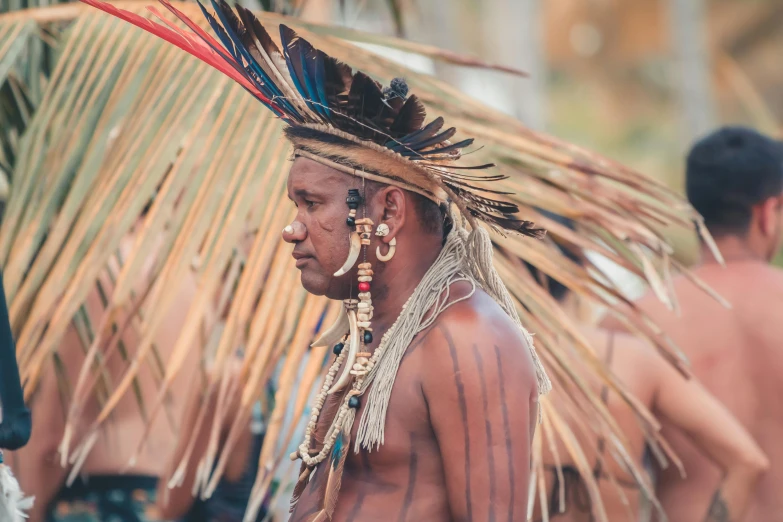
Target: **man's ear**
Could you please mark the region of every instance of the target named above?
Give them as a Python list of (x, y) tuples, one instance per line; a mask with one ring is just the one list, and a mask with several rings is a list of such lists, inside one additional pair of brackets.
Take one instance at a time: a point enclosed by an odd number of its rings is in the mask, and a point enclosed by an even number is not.
[(776, 237), (779, 233), (778, 229), (780, 221), (781, 206), (783, 202), (780, 197), (773, 197), (766, 200), (760, 204), (758, 213), (759, 219), (759, 228), (763, 236), (767, 238)]
[(400, 230), (404, 227), (406, 219), (407, 203), (404, 192), (400, 188), (390, 186), (382, 189), (376, 195), (376, 203), (381, 207), (381, 217), (376, 226), (382, 223), (386, 224), (389, 228), (389, 234), (379, 239), (387, 244), (392, 238), (396, 237)]

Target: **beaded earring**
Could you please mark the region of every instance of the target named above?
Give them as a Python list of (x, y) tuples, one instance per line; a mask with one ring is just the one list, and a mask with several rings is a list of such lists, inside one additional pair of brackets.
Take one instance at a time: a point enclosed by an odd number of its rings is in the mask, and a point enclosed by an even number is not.
[[(391, 239), (389, 243), (389, 249), (386, 255), (381, 254), (380, 246), (376, 246), (376, 257), (379, 261), (383, 262), (387, 262), (392, 259), (396, 251), (396, 237)], [(388, 235), (390, 231), (388, 225), (382, 223), (379, 224), (375, 233), (379, 237), (384, 237)]]

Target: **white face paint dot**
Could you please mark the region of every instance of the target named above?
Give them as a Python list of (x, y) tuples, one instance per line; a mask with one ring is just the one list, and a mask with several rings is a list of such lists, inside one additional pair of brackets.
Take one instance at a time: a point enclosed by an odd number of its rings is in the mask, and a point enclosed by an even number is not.
[(290, 224), (283, 229), (283, 232), (288, 234), (292, 234), (294, 231), (293, 227)]

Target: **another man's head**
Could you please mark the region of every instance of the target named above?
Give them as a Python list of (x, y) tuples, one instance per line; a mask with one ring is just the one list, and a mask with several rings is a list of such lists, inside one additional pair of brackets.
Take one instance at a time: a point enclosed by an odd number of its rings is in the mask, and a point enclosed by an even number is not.
[[(292, 232), (284, 232), (283, 238), (294, 245), (293, 255), (301, 272), (301, 283), (308, 292), (334, 299), (348, 298), (356, 279), (356, 267), (341, 277), (334, 277), (334, 273), (340, 269), (349, 254), (349, 234), (353, 229), (347, 225), (348, 209), (346, 202), (349, 189), (359, 189), (366, 199), (358, 209), (358, 216), (367, 215), (377, 225), (384, 223), (390, 228), (386, 237), (378, 237), (373, 234), (371, 247), (367, 249), (368, 261), (372, 263), (377, 279), (391, 264), (411, 270), (420, 263), (432, 263), (440, 250), (445, 230), (445, 213), (437, 204), (422, 196), (395, 187), (361, 179), (304, 157), (297, 157), (293, 163), (288, 179), (288, 194), (297, 207), (297, 215), (291, 226)], [(387, 246), (393, 237), (397, 240), (396, 255), (387, 263), (378, 262), (375, 255), (375, 247), (383, 244)], [(383, 245), (380, 250), (385, 254), (388, 247)]]
[(695, 144), (687, 157), (686, 185), (688, 199), (697, 211), (704, 217), (706, 226), (718, 240), (729, 238), (739, 239), (752, 254), (771, 260), (780, 247), (783, 239), (783, 144), (768, 138), (750, 129), (741, 127), (725, 127), (704, 138)]
[[(557, 280), (546, 274), (526, 261), (524, 264), (538, 284), (544, 288), (558, 302), (563, 303), (571, 294), (570, 289)], [(569, 219), (542, 209), (537, 209), (542, 215), (558, 224), (563, 226), (571, 230), (575, 230), (575, 226), (573, 221)], [(555, 244), (560, 252), (566, 258), (582, 266), (582, 258), (571, 250), (561, 245), (556, 242)]]

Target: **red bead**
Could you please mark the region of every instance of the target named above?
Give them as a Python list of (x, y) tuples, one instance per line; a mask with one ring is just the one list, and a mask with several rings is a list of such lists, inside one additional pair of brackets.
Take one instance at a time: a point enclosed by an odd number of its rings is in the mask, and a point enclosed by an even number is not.
[(360, 292), (369, 292), (370, 290), (370, 284), (367, 282), (361, 282), (358, 284), (358, 288)]

